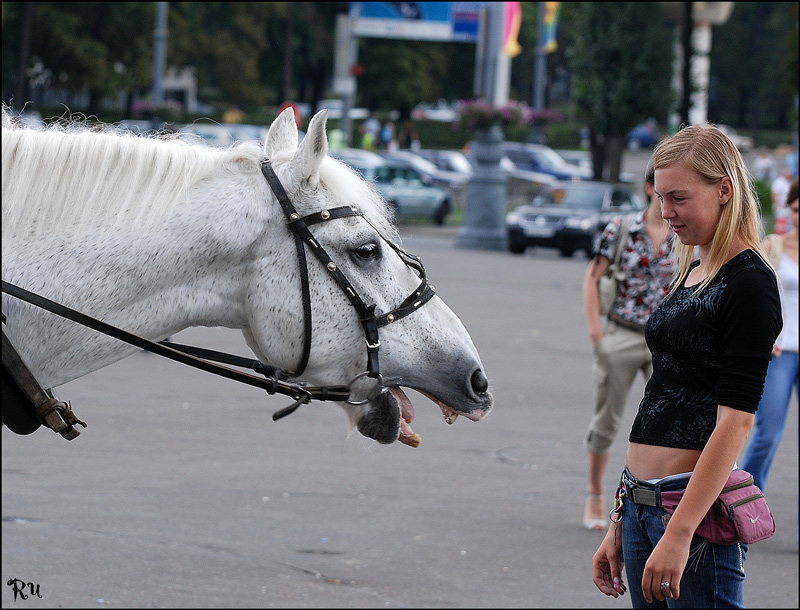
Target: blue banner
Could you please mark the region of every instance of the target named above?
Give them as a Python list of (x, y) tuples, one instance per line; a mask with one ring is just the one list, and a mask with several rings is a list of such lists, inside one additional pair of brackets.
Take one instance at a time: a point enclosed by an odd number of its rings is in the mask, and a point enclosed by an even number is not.
[(350, 2), (349, 13), (351, 20), (351, 31), (353, 35), (367, 37), (474, 42), (478, 41), (481, 9), (484, 2)]

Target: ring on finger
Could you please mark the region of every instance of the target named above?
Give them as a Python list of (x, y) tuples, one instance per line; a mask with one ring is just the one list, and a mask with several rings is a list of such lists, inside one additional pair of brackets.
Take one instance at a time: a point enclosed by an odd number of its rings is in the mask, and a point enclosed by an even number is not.
[(668, 591), (670, 587), (670, 582), (666, 581), (668, 582), (661, 582), (660, 585), (665, 591)]

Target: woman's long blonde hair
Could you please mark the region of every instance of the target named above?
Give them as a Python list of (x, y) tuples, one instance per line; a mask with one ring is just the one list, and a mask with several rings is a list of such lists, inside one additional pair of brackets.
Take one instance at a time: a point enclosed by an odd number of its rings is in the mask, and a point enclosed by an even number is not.
[[(717, 127), (707, 124), (687, 126), (671, 137), (658, 144), (652, 158), (654, 171), (680, 162), (697, 173), (711, 185), (728, 176), (732, 184), (732, 195), (730, 200), (723, 208), (721, 217), (712, 241), (706, 268), (706, 277), (697, 288), (698, 293), (704, 290), (727, 261), (727, 255), (733, 243), (739, 240), (766, 261), (767, 256), (761, 245), (764, 235), (759, 201), (744, 160), (735, 145)], [(673, 293), (689, 273), (693, 258), (694, 246), (681, 244), (678, 240), (674, 251), (676, 275), (669, 292)]]

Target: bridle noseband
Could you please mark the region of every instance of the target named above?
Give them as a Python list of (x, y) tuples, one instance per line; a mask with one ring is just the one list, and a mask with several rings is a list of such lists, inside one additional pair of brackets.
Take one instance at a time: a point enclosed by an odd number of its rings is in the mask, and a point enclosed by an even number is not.
[[(389, 389), (383, 385), (379, 369), (378, 352), (380, 345), (378, 329), (407, 316), (417, 310), (435, 295), (435, 288), (429, 284), (420, 258), (403, 250), (400, 246), (381, 236), (398, 255), (404, 263), (418, 272), (421, 281), (416, 290), (397, 307), (389, 312), (375, 315), (376, 304), (367, 305), (323, 247), (314, 237), (309, 227), (322, 222), (353, 216), (364, 217), (356, 207), (346, 206), (323, 210), (301, 217), (294, 207), (268, 159), (264, 159), (261, 164), (261, 170), (282, 208), (289, 227), (294, 237), (300, 266), (304, 316), (304, 346), (298, 370), (290, 375), (298, 378), (307, 366), (310, 351), (312, 328), (310, 294), (304, 243), (308, 246), (340, 288), (356, 310), (364, 331), (367, 349), (367, 370), (349, 383), (363, 376), (378, 378), (381, 393)], [(371, 397), (362, 401), (355, 402), (347, 401), (353, 405), (370, 401)]]

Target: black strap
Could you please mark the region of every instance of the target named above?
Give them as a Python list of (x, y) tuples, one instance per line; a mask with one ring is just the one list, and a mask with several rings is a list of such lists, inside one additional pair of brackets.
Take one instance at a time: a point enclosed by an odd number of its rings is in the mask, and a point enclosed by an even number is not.
[(379, 316), (375, 315), (375, 304), (367, 305), (356, 292), (350, 283), (322, 246), (318, 243), (309, 229), (312, 225), (330, 220), (352, 216), (361, 216), (360, 212), (353, 206), (343, 206), (324, 210), (301, 217), (294, 207), (268, 159), (264, 159), (261, 164), (262, 172), (283, 210), (289, 227), (294, 234), (297, 247), (303, 290), (303, 301), (305, 325), (305, 340), (301, 372), (306, 365), (310, 348), (312, 326), (311, 321), (310, 298), (308, 294), (308, 272), (302, 244), (306, 244), (326, 269), (356, 310), (364, 330), (367, 347), (367, 372), (369, 377), (379, 377), (378, 350), (380, 346), (378, 329), (407, 316), (429, 301), (435, 294), (435, 290), (428, 282), (421, 260), (390, 241), (386, 240), (405, 264), (417, 270), (421, 280), (417, 290), (408, 297), (396, 308)]
[[(207, 372), (263, 389), (270, 394), (278, 393), (296, 398), (296, 406), (312, 400), (324, 400), (343, 401), (349, 399), (350, 393), (348, 386), (332, 386), (326, 387), (304, 386), (287, 383), (274, 378), (261, 378), (212, 363), (170, 347), (166, 344), (158, 343), (118, 328), (2, 280), (2, 291), (58, 315), (140, 348)], [(273, 415), (273, 419), (278, 419), (277, 415), (280, 411)]]
[(310, 297), (308, 282), (308, 272), (303, 243), (307, 244), (311, 250), (340, 288), (356, 310), (364, 328), (367, 345), (367, 370), (370, 377), (377, 377), (379, 369), (377, 352), (379, 345), (378, 332), (374, 314), (374, 305), (368, 306), (362, 300), (344, 275), (322, 246), (316, 240), (308, 227), (321, 222), (351, 216), (359, 216), (357, 209), (349, 206), (343, 206), (302, 216), (295, 209), (268, 159), (264, 159), (261, 164), (261, 169), (264, 176), (282, 208), (287, 219), (289, 228), (294, 234), (298, 254), (303, 292), (304, 326), (304, 347), (300, 370), (295, 375), (300, 375), (306, 366), (310, 350), (312, 327)]

